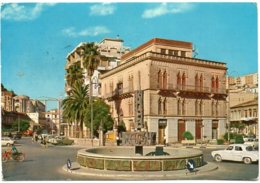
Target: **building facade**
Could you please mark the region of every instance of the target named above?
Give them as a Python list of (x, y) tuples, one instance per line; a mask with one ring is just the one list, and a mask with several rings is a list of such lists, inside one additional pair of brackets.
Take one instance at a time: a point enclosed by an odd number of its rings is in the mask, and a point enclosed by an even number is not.
[[(102, 56), (101, 61), (98, 67), (94, 72), (92, 79), (95, 84), (95, 85), (92, 86), (93, 96), (100, 96), (100, 91), (98, 85), (100, 83), (99, 78), (100, 73), (102, 73), (117, 67), (122, 55), (129, 52), (130, 48), (123, 46), (123, 40), (118, 38), (114, 39), (110, 38), (104, 38), (100, 43), (96, 43), (94, 44), (98, 46), (98, 50), (101, 56)], [(83, 69), (83, 62), (81, 54), (82, 50), (82, 46), (85, 43), (81, 43), (73, 49), (73, 51), (68, 54), (67, 58), (67, 62), (65, 67), (67, 74), (70, 67), (71, 66), (77, 64)], [(67, 81), (66, 80), (65, 86), (65, 90), (68, 95), (70, 93), (71, 87)], [(87, 76), (86, 70), (83, 70), (84, 78), (86, 86), (88, 83), (89, 85), (89, 79)]]
[[(230, 121), (232, 125), (232, 130), (233, 132), (242, 133), (246, 135), (256, 135), (258, 138), (259, 133), (258, 128), (258, 98), (254, 98), (253, 100), (241, 103), (230, 108)], [(242, 127), (241, 128), (238, 126), (242, 125)]]
[(183, 139), (182, 135), (184, 131), (190, 131), (197, 140), (216, 139), (222, 137), (226, 131), (226, 81), (226, 64), (224, 63), (192, 58), (192, 43), (188, 42), (170, 40), (154, 38), (130, 52), (122, 56), (120, 64), (115, 68), (101, 75), (102, 90), (101, 92), (102, 96), (110, 106), (112, 115), (115, 120), (115, 126), (119, 125), (123, 122), (125, 124), (127, 131), (140, 130), (145, 130), (149, 132), (156, 132), (157, 140), (157, 144), (162, 144), (165, 137), (167, 143), (179, 142)]
[[(100, 86), (100, 74), (112, 69), (116, 67), (119, 63), (122, 55), (129, 52), (129, 48), (124, 46), (123, 44), (124, 40), (117, 38), (106, 38), (101, 41), (102, 42), (96, 43), (94, 44), (98, 46), (98, 50), (101, 56), (101, 60), (97, 70), (95, 70), (93, 75), (92, 78), (92, 84), (93, 82), (92, 89), (92, 96), (99, 97), (101, 97)], [(84, 84), (87, 85), (90, 83), (89, 79), (87, 75), (87, 71), (83, 68), (83, 60), (81, 55), (82, 49), (82, 45), (85, 43), (80, 43), (77, 47), (73, 49), (73, 51), (68, 54), (67, 58), (66, 67), (65, 65), (66, 72), (65, 81), (66, 79), (65, 86), (65, 90), (68, 96), (69, 95), (72, 88), (72, 85), (71, 87), (67, 78), (69, 71), (70, 67), (74, 65), (78, 65), (81, 69), (83, 69), (84, 80)], [(72, 137), (76, 137), (78, 135), (79, 131), (74, 124), (66, 125), (66, 126), (63, 124), (65, 135)], [(89, 136), (90, 132), (88, 128), (87, 130), (85, 126), (84, 127), (84, 136)]]

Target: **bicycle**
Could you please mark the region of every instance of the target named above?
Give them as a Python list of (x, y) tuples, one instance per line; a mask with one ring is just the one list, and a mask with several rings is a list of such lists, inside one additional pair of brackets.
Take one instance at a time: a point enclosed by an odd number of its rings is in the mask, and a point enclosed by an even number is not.
[(20, 162), (24, 160), (25, 158), (25, 154), (23, 153), (18, 153), (12, 154), (12, 152), (6, 151), (2, 153), (2, 162), (7, 162), (9, 160), (15, 160)]

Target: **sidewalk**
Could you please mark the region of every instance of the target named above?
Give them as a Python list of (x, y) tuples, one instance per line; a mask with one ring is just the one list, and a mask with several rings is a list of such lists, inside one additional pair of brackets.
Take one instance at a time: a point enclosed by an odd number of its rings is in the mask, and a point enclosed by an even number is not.
[(116, 171), (104, 170), (92, 169), (84, 167), (80, 167), (78, 163), (74, 162), (72, 162), (72, 170), (67, 169), (67, 168), (66, 164), (61, 168), (68, 173), (87, 176), (96, 177), (105, 179), (116, 180), (124, 179), (131, 180), (150, 180), (169, 179), (184, 178), (187, 176), (194, 176), (207, 172), (213, 171), (218, 169), (217, 165), (213, 163), (209, 163), (209, 162), (205, 165), (201, 167), (195, 169), (195, 171), (191, 173), (186, 170), (165, 171), (153, 171), (149, 172), (141, 171), (137, 172), (125, 171)]

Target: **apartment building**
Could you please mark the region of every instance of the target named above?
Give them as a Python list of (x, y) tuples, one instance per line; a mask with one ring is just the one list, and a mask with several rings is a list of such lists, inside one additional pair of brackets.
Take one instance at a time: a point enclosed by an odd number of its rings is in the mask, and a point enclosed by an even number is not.
[[(98, 46), (98, 50), (101, 56), (102, 56), (100, 64), (97, 69), (94, 73), (92, 79), (94, 84), (93, 85), (93, 96), (98, 96), (100, 95), (99, 80), (99, 74), (115, 68), (118, 64), (122, 55), (129, 52), (129, 48), (124, 46), (123, 44), (124, 40), (117, 38), (106, 38), (101, 41), (102, 42), (96, 43), (94, 43)], [(67, 58), (67, 62), (65, 68), (67, 74), (70, 67), (71, 66), (77, 64), (82, 68), (83, 68), (83, 63), (81, 54), (83, 42), (82, 42), (68, 54)], [(66, 80), (65, 89), (66, 93), (69, 94), (71, 87), (67, 81)], [(87, 76), (86, 70), (84, 70), (84, 75), (85, 85), (89, 84), (89, 80)]]
[(156, 132), (157, 140), (157, 144), (162, 144), (165, 136), (167, 143), (179, 142), (183, 139), (182, 135), (184, 131), (190, 131), (197, 140), (214, 139), (221, 138), (226, 131), (226, 82), (226, 63), (199, 59), (192, 57), (192, 43), (188, 42), (154, 38), (121, 57), (120, 65), (100, 76), (102, 85), (101, 95), (110, 106), (112, 115), (115, 120), (115, 126), (124, 123), (126, 127), (127, 131), (136, 130), (144, 130), (150, 132)]
[(13, 99), (15, 95), (13, 91), (8, 91), (3, 85), (2, 83), (1, 85), (1, 106), (2, 110), (8, 111), (11, 112), (9, 111), (14, 111), (14, 99)]
[[(253, 134), (257, 136), (259, 135), (258, 126), (258, 98), (254, 98), (253, 100), (241, 103), (230, 108), (230, 121), (232, 125), (230, 126), (234, 127), (232, 129), (233, 132), (238, 132), (249, 135), (249, 134), (252, 135)], [(242, 125), (241, 124), (245, 126), (239, 130), (239, 125)]]

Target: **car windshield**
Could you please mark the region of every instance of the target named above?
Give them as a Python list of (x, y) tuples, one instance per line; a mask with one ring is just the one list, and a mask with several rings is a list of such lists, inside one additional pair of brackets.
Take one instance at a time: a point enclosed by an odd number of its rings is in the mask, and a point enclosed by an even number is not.
[(254, 148), (251, 146), (247, 146), (246, 149), (246, 151), (254, 151)]

